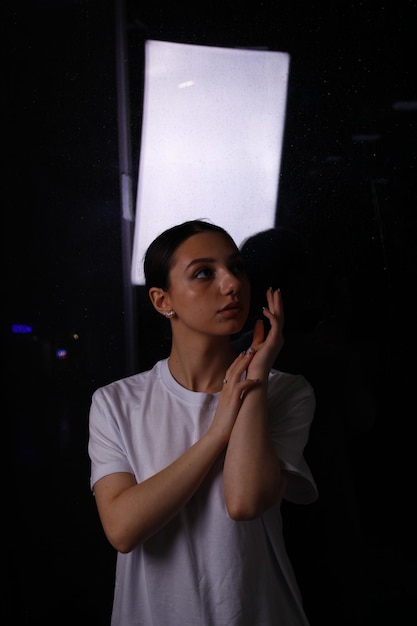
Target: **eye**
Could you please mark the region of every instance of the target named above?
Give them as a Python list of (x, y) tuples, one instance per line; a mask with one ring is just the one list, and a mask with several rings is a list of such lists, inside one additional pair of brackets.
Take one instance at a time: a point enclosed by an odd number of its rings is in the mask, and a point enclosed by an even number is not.
[(194, 273), (193, 278), (200, 279), (206, 279), (212, 277), (213, 273), (212, 269), (208, 267), (203, 267), (198, 270), (198, 271)]

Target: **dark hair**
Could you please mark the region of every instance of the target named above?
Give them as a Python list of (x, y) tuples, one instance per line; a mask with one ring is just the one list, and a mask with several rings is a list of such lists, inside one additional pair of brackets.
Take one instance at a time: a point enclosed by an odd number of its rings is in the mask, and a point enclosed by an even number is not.
[(221, 227), (209, 222), (199, 219), (187, 221), (174, 226), (166, 230), (156, 237), (149, 246), (144, 257), (144, 271), (146, 288), (159, 287), (165, 290), (169, 288), (169, 274), (174, 262), (174, 255), (179, 246), (186, 240), (193, 235), (205, 232), (213, 232), (222, 234), (226, 237), (237, 247), (233, 239), (228, 232)]

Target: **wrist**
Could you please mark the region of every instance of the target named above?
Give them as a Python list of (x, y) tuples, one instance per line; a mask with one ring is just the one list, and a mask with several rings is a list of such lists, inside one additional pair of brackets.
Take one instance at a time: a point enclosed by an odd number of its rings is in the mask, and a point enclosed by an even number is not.
[(247, 379), (256, 380), (262, 382), (267, 382), (269, 374), (269, 371), (266, 372), (264, 369), (255, 369), (248, 368), (247, 372), (246, 373), (246, 377)]

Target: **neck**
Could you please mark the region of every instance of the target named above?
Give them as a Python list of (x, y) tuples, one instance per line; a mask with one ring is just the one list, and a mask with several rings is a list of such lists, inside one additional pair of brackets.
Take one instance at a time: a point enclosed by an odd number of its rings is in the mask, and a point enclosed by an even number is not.
[(189, 347), (183, 345), (177, 346), (174, 340), (168, 362), (171, 373), (178, 383), (184, 387), (193, 391), (208, 393), (215, 393), (221, 390), (226, 371), (236, 356), (232, 346), (228, 337), (226, 338), (222, 337), (216, 342), (211, 342), (210, 345), (196, 347), (195, 343)]

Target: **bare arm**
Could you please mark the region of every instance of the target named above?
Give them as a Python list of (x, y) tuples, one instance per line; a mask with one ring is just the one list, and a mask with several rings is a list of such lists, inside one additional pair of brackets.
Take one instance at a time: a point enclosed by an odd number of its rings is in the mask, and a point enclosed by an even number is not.
[(267, 422), (267, 389), (269, 372), (283, 344), (282, 328), (283, 324), (283, 313), (280, 293), (269, 290), (267, 294), (268, 308), (265, 313), (271, 323), (271, 329), (265, 340), (262, 320), (256, 324), (252, 346), (247, 355), (248, 363), (247, 376), (252, 379), (259, 380), (258, 384), (248, 391), (245, 395), (229, 441), (225, 461), (223, 481), (227, 508), (231, 517), (238, 520), (255, 518), (280, 499), (284, 493), (287, 482), (287, 473), (281, 470), (278, 457), (268, 433)]
[(144, 481), (138, 484), (131, 473), (116, 473), (103, 477), (94, 486), (95, 499), (103, 528), (108, 539), (115, 549), (125, 553), (130, 551), (138, 544), (143, 542), (167, 524), (187, 503), (199, 487), (225, 444), (220, 438), (208, 433), (180, 457), (161, 471)]

